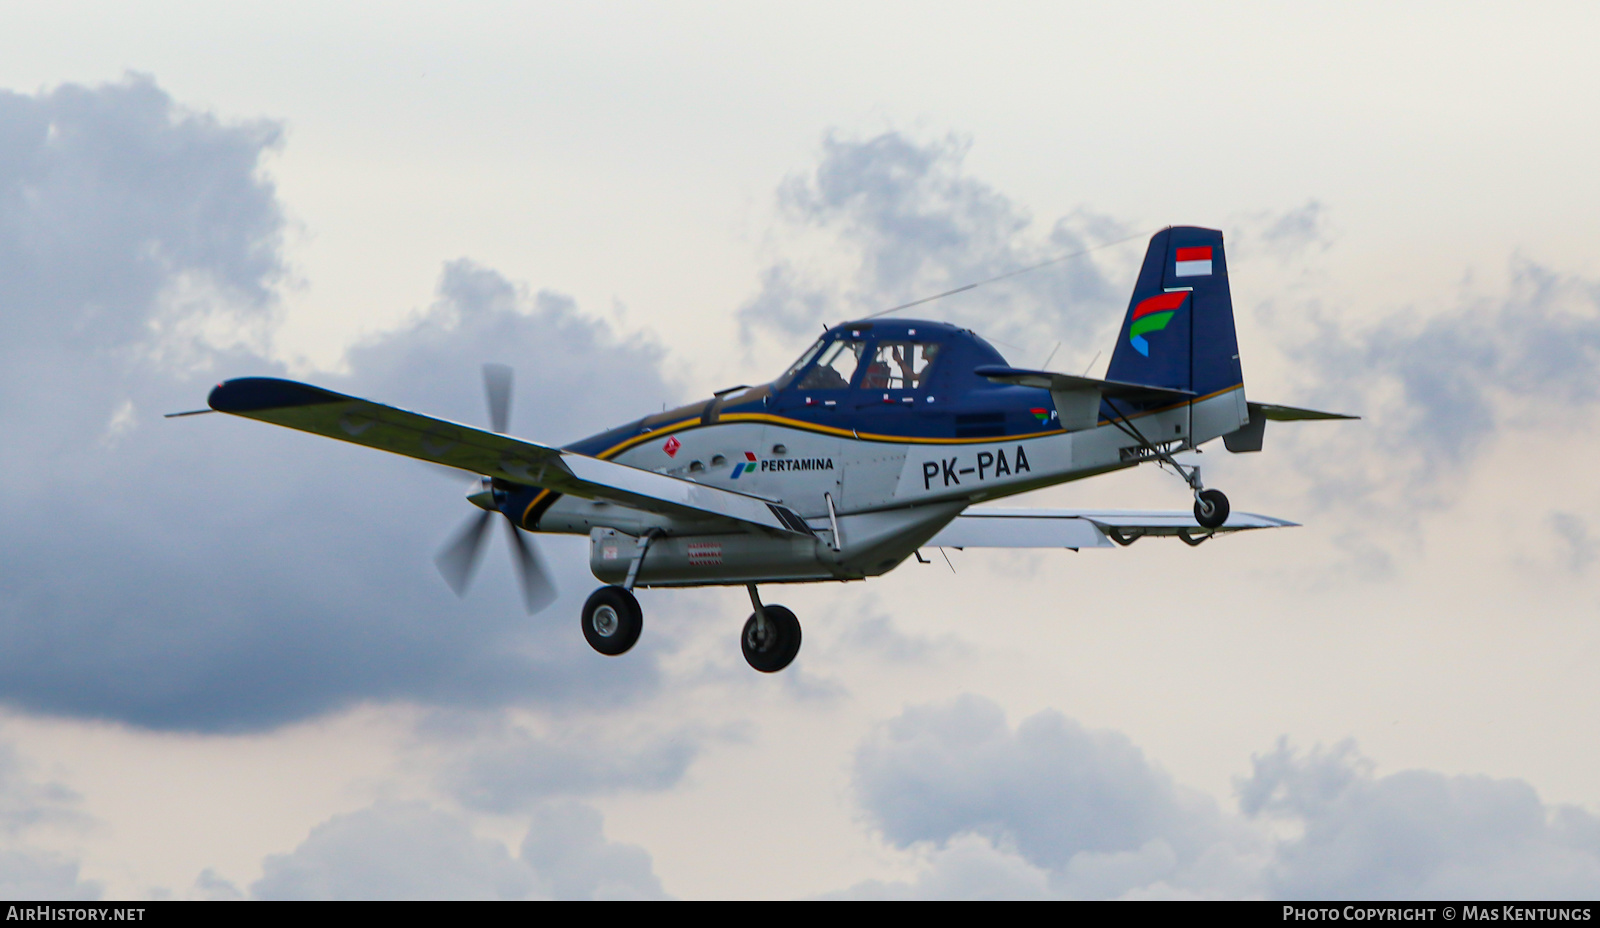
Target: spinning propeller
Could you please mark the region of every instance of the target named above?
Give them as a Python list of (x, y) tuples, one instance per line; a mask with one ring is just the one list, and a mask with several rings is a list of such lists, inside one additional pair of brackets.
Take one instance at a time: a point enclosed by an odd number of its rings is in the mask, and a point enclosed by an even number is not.
[[(467, 498), (485, 511), (469, 518), (436, 557), (436, 563), (445, 580), (459, 597), (464, 595), (478, 566), (484, 542), (494, 515), (499, 512), (495, 504), (493, 482), (487, 477), (480, 479), (479, 489)], [(513, 562), (521, 584), (528, 613), (536, 613), (555, 600), (556, 591), (533, 546), (509, 517), (505, 517), (512, 547)], [(509, 366), (487, 363), (483, 368), (485, 386), (492, 430), (504, 434), (509, 424), (513, 372)]]

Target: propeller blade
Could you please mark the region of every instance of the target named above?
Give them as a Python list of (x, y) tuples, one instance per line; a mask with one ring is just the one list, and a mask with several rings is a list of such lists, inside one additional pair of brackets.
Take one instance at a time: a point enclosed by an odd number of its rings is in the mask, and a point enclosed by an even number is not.
[(479, 562), (482, 548), (492, 514), (486, 511), (469, 518), (456, 535), (440, 552), (435, 559), (438, 568), (446, 581), (458, 596), (464, 595)]
[(497, 433), (504, 433), (508, 429), (512, 389), (513, 371), (509, 366), (491, 363), (483, 366), (484, 380), (492, 430)]
[(552, 582), (542, 566), (531, 544), (522, 537), (522, 532), (508, 518), (506, 524), (511, 536), (515, 564), (524, 595), (527, 611), (531, 614), (537, 613), (556, 600), (557, 593)]

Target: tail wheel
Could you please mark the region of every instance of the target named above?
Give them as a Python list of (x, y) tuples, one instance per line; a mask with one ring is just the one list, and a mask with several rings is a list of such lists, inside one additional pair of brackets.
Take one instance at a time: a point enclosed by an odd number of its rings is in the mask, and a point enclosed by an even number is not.
[(619, 586), (606, 586), (595, 591), (586, 601), (582, 614), (582, 628), (586, 640), (599, 653), (610, 656), (622, 655), (636, 643), (642, 631), (642, 611), (633, 593)]
[(1210, 489), (1197, 492), (1194, 507), (1194, 516), (1201, 526), (1208, 529), (1220, 528), (1226, 521), (1230, 513), (1230, 507), (1228, 499), (1221, 491)]
[(796, 657), (801, 645), (801, 626), (794, 614), (783, 606), (767, 605), (764, 609), (765, 629), (763, 634), (755, 614), (751, 615), (744, 626), (741, 639), (743, 653), (751, 667), (763, 673), (774, 673), (787, 667)]

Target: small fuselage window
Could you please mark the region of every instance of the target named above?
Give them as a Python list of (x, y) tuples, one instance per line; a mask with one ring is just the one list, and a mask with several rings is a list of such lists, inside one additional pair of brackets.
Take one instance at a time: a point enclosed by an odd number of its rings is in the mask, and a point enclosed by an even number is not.
[(927, 374), (938, 348), (937, 343), (915, 342), (883, 342), (878, 344), (872, 360), (863, 374), (860, 388), (876, 390), (913, 390), (925, 387)]

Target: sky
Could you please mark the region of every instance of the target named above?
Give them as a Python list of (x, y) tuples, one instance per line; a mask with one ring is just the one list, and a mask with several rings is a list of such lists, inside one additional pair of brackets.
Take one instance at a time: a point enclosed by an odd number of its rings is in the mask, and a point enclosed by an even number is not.
[[(5, 898), (1568, 898), (1600, 895), (1600, 698), (1591, 677), (1599, 653), (1600, 487), (1588, 474), (1600, 403), (1600, 133), (1592, 6), (1447, 4), (715, 4), (65, 4), (8, 8), (0, 45), (0, 876)], [(741, 588), (642, 592), (645, 635), (626, 657), (601, 658), (582, 641), (576, 614), (593, 587), (583, 539), (540, 538), (561, 598), (525, 616), (501, 537), (466, 597), (452, 595), (431, 562), (470, 509), (471, 481), (370, 451), (222, 415), (166, 420), (230, 376), (283, 375), (459, 421), (486, 423), (480, 365), (516, 368), (512, 433), (562, 443), (733, 384), (772, 379), (827, 325), (1070, 254), (1050, 267), (919, 307), (918, 314), (976, 328), (1016, 365), (1101, 373), (1149, 234), (1170, 223), (1223, 229), (1249, 397), (1362, 415), (1358, 423), (1271, 424), (1262, 454), (1193, 456), (1236, 508), (1303, 523), (1190, 547), (1157, 538), (1112, 551), (950, 551), (865, 583), (792, 586), (764, 594), (801, 617), (805, 647), (782, 674), (751, 672), (736, 645), (749, 604)], [(1022, 505), (1172, 509), (1188, 504), (1183, 483), (1148, 467), (1030, 494)]]

